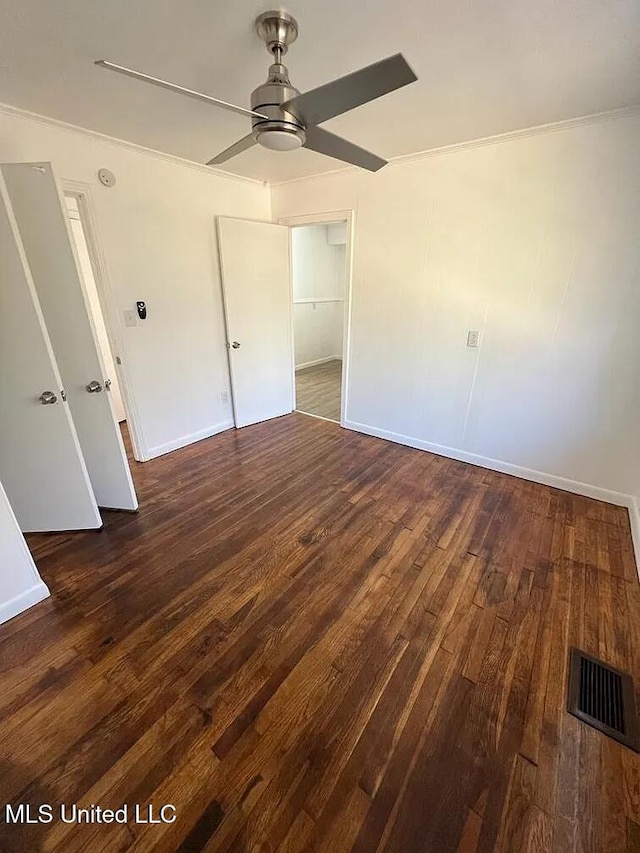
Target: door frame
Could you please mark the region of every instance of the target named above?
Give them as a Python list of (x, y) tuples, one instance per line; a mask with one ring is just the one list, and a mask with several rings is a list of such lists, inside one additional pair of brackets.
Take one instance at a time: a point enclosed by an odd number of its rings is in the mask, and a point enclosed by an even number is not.
[[(111, 349), (126, 416), (127, 426), (131, 441), (134, 458), (139, 462), (147, 461), (146, 445), (129, 379), (126, 359), (122, 359), (123, 348), (121, 334), (117, 320), (116, 301), (106, 261), (99, 243), (94, 204), (91, 194), (91, 186), (87, 183), (64, 178), (59, 181), (64, 196), (69, 195), (76, 199), (103, 317), (109, 343)], [(84, 276), (80, 273), (80, 277), (85, 303), (90, 306)], [(93, 319), (89, 311), (94, 339)], [(75, 241), (71, 242), (75, 253)], [(99, 353), (99, 347), (96, 340), (96, 346)]]
[[(347, 409), (349, 385), (351, 346), (352, 302), (353, 258), (355, 215), (355, 209), (344, 209), (293, 216), (280, 217), (276, 223), (289, 227), (290, 258), (291, 270), (291, 306), (292, 338), (295, 342), (293, 294), (293, 281), (291, 228), (312, 225), (326, 225), (338, 222), (346, 222), (346, 258), (347, 274), (345, 284), (344, 302), (343, 306), (344, 314), (342, 363), (340, 424), (344, 429), (347, 419)], [(294, 410), (295, 408), (295, 355), (294, 357)]]

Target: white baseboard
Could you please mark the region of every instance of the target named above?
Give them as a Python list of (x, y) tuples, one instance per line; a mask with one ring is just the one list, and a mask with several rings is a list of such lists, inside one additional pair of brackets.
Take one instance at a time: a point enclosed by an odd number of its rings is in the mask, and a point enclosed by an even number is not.
[(632, 496), (551, 474), (524, 467), (504, 461), (478, 455), (462, 450), (433, 443), (351, 421), (345, 421), (346, 428), (418, 449), (425, 450), (443, 456), (538, 483), (589, 497), (619, 506), (630, 507), (634, 499)]
[(234, 426), (234, 421), (230, 419), (219, 423), (190, 434), (182, 436), (169, 442), (149, 448), (146, 461), (176, 450), (224, 431)]
[(326, 357), (321, 358), (316, 360), (295, 365), (295, 369), (296, 371), (300, 370), (332, 361), (342, 359), (342, 354), (333, 355)]
[(5, 622), (23, 612), (29, 608), (50, 596), (49, 589), (41, 579), (39, 582), (19, 595), (8, 601), (0, 604), (0, 624)]
[(343, 423), (345, 428), (414, 448), (431, 452), (436, 454), (552, 487), (627, 508), (629, 510), (636, 561), (640, 578), (640, 501), (633, 496), (551, 474), (527, 468), (500, 460), (481, 456), (451, 447), (441, 445), (348, 420)]

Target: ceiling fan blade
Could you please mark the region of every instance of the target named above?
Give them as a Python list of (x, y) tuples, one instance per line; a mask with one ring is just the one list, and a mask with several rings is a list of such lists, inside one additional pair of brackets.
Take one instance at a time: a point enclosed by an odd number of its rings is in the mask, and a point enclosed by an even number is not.
[(216, 165), (225, 162), (238, 154), (239, 154), (256, 144), (252, 134), (248, 134), (226, 149), (221, 152), (205, 164), (208, 166)]
[(342, 161), (374, 172), (386, 165), (387, 161), (368, 151), (338, 136), (318, 127), (311, 126), (306, 129), (306, 140), (304, 147)]
[(140, 72), (103, 59), (95, 61), (95, 65), (105, 68), (135, 79), (140, 80), (177, 93), (223, 108), (247, 117), (267, 118), (264, 115), (242, 107), (234, 105), (214, 97)]
[(310, 91), (297, 96), (285, 103), (282, 107), (297, 113), (307, 124), (319, 124), (417, 80), (417, 77), (401, 54), (396, 54)]

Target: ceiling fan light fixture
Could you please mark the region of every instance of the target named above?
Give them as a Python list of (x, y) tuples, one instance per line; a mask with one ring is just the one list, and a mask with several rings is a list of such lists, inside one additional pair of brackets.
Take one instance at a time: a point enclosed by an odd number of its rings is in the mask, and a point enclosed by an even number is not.
[(283, 56), (298, 36), (298, 24), (291, 15), (281, 10), (262, 13), (255, 21), (257, 34), (265, 43), (272, 60), (266, 81), (251, 92), (251, 108), (240, 107), (209, 95), (106, 60), (96, 60), (96, 65), (135, 79), (251, 118), (253, 130), (207, 162), (208, 166), (216, 166), (247, 150), (257, 143), (270, 150), (286, 152), (303, 147), (342, 162), (374, 172), (386, 165), (386, 160), (318, 126), (324, 122), (416, 81), (417, 77), (401, 54), (395, 54), (302, 94), (291, 83), (287, 67), (282, 62)]
[(264, 147), (274, 151), (289, 151), (294, 150), (303, 146), (306, 139), (305, 132), (301, 129), (282, 129), (274, 128), (270, 129), (257, 127), (254, 130), (256, 141)]

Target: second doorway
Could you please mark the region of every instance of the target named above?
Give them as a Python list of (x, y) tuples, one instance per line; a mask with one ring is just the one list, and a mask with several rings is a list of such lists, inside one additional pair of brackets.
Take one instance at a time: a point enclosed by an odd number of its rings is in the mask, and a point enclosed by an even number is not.
[(296, 410), (314, 416), (338, 422), (341, 418), (343, 362), (345, 330), (345, 299), (348, 269), (347, 264), (347, 221), (295, 226), (291, 230), (292, 267)]

